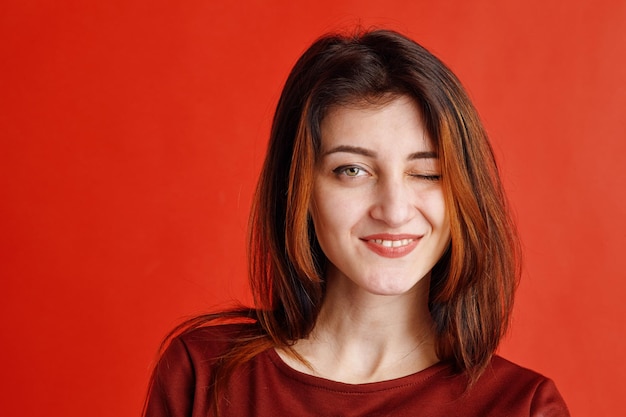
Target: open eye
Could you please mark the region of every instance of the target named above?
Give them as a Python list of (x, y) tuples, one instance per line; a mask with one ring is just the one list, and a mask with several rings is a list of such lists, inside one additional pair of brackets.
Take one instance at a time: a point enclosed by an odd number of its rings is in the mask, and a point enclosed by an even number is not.
[(350, 165), (348, 166), (341, 166), (333, 170), (334, 173), (339, 176), (354, 177), (358, 177), (368, 175), (367, 171), (358, 166)]

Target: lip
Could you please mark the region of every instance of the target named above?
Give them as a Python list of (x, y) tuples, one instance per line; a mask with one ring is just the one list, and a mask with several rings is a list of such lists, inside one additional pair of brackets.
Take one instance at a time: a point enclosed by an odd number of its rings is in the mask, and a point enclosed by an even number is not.
[[(360, 238), (366, 245), (369, 249), (380, 256), (388, 258), (399, 258), (405, 256), (414, 250), (422, 236), (421, 235), (407, 234), (392, 234), (384, 233), (382, 234), (376, 234), (365, 236)], [(392, 241), (397, 242), (404, 240), (410, 240), (407, 244), (400, 246), (384, 246), (383, 244), (375, 241)]]

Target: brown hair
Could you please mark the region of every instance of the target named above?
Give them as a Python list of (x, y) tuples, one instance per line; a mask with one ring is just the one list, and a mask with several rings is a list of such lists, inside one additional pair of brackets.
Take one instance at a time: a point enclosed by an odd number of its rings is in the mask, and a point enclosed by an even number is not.
[(308, 212), (314, 166), (320, 145), (320, 125), (329, 107), (368, 100), (376, 102), (386, 97), (404, 95), (412, 98), (420, 106), (426, 127), (438, 150), (442, 172), (442, 185), (450, 219), (451, 241), (444, 254), (432, 270), (429, 307), (435, 326), (437, 353), (440, 359), (452, 362), (458, 371), (467, 374), (470, 382), (475, 381), (487, 365), (507, 327), (519, 273), (519, 252), (515, 229), (508, 212), (494, 157), (485, 131), (474, 108), (458, 79), (441, 61), (415, 42), (393, 31), (376, 30), (350, 35), (327, 35), (317, 40), (297, 61), (286, 82), (275, 113), (270, 139), (251, 214), (249, 247), (250, 267), (249, 276), (256, 307), (201, 317), (185, 327), (196, 327), (218, 318), (242, 317), (250, 322), (240, 340), (224, 357), (215, 374), (213, 392), (216, 398), (233, 369), (269, 347), (287, 348), (310, 333), (316, 321), (324, 294), (324, 268), (326, 259), (318, 244)]

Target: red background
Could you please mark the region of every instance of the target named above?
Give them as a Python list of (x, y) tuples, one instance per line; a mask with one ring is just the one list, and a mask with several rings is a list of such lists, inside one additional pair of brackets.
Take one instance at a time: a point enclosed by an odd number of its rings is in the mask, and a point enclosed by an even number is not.
[(513, 330), (502, 345), (501, 354), (554, 378), (575, 416), (625, 416), (626, 290), (626, 209), (626, 171), (622, 162), (626, 151), (626, 0), (425, 1), (421, 0), (319, 0), (305, 6), (291, 0), (247, 1), (232, 6), (218, 1), (133, 1), (5, 0), (0, 8), (0, 279), (0, 416), (138, 416), (156, 349), (166, 331), (183, 318), (237, 298), (246, 299), (245, 234), (250, 199), (264, 152), (273, 108), (289, 69), (306, 46), (324, 31), (358, 24), (395, 28), (418, 40), (447, 62), (465, 83), (491, 134), (524, 241), (526, 266), (516, 306)]

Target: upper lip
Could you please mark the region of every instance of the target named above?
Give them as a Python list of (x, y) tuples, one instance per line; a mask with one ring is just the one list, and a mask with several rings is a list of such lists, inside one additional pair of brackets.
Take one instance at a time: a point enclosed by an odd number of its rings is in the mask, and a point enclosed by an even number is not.
[(414, 239), (419, 239), (422, 235), (410, 234), (400, 234), (382, 233), (374, 234), (361, 237), (360, 239), (368, 241), (371, 240), (386, 240), (393, 241), (409, 239), (416, 240)]

